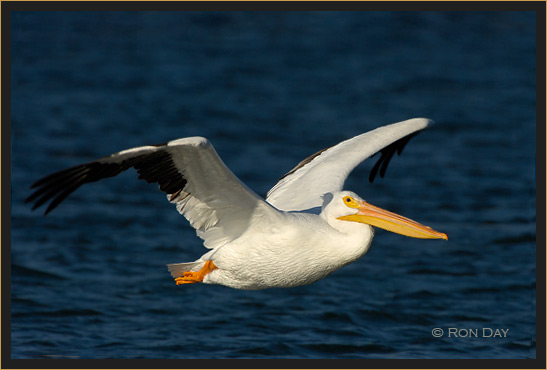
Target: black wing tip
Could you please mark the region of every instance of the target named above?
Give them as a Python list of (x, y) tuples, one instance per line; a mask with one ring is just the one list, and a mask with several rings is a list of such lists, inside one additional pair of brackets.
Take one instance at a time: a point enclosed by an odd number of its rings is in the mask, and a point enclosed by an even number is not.
[[(371, 170), (369, 177), (369, 182), (373, 183), (379, 171), (380, 178), (384, 178), (388, 166), (394, 154), (402, 155), (403, 150), (411, 139), (417, 135), (422, 132), (422, 130), (418, 130), (392, 143), (378, 152), (382, 154)], [(434, 122), (432, 120), (428, 120), (430, 125)]]
[[(34, 211), (46, 204), (52, 198), (45, 196), (36, 199), (41, 192), (41, 189), (39, 189), (24, 200), (24, 204), (34, 203), (31, 208), (31, 211)], [(58, 196), (49, 204), (44, 213), (44, 216), (48, 215), (52, 211), (59, 205), (60, 201), (57, 200)]]
[(378, 161), (371, 170), (369, 174), (369, 175), (368, 179), (370, 183), (373, 183), (377, 173), (380, 161)]
[(44, 212), (43, 216), (45, 217), (46, 216), (52, 211), (56, 208), (57, 208), (57, 205), (50, 204)]
[[(36, 202), (32, 205), (31, 210), (31, 211), (35, 211), (36, 210), (42, 206), (44, 202)], [(48, 207), (44, 213), (44, 217), (45, 216), (52, 211), (55, 207), (48, 206)], [(24, 201), (25, 204), (32, 203), (33, 201), (33, 199), (31, 199), (32, 195), (31, 197), (27, 197)]]
[[(45, 210), (42, 216), (46, 216), (57, 207), (60, 203), (61, 202), (56, 200), (58, 199), (54, 199), (48, 206)], [(39, 200), (32, 206), (31, 211), (34, 211), (41, 207), (46, 203), (47, 203), (47, 200), (41, 201)], [(29, 203), (28, 198), (27, 200), (26, 198), (25, 203)]]
[[(39, 208), (46, 203), (50, 202), (44, 213), (44, 216), (50, 213), (66, 198), (83, 184), (97, 181), (106, 178), (115, 176), (121, 172), (133, 167), (139, 174), (138, 178), (150, 183), (154, 182), (159, 185), (160, 190), (168, 194), (173, 194), (183, 189), (186, 185), (187, 181), (177, 168), (172, 159), (172, 154), (166, 151), (160, 150), (145, 154), (137, 155), (118, 162), (112, 162), (97, 160), (56, 172), (40, 179), (29, 187), (35, 191), (25, 199), (25, 203), (33, 203), (32, 210)], [(157, 147), (165, 146), (161, 144)]]
[(25, 204), (34, 203), (32, 206), (31, 210), (33, 211), (40, 207), (40, 206), (44, 203), (39, 201), (41, 200), (36, 200), (40, 192), (40, 189), (38, 189), (29, 196), (23, 200)]

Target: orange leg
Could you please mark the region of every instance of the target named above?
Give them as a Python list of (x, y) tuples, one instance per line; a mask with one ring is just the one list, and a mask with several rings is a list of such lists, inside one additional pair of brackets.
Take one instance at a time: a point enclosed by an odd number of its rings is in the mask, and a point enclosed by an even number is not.
[(197, 271), (188, 271), (184, 272), (183, 276), (175, 278), (176, 285), (189, 284), (200, 282), (202, 282), (205, 276), (212, 271), (217, 268), (211, 260), (205, 262), (205, 263), (201, 270)]

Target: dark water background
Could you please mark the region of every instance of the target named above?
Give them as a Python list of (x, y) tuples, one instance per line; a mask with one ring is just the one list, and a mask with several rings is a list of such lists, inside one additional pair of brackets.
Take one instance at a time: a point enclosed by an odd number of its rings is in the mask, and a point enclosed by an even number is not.
[[(518, 12), (432, 12), (124, 13), (20, 13), (12, 18), (12, 358), (535, 358), (535, 241), (536, 237), (535, 134), (535, 13)], [(438, 125), (412, 139), (402, 156), (393, 159), (385, 178), (370, 185), (366, 179), (374, 160), (362, 164), (345, 185), (375, 204), (420, 221), (448, 234), (449, 242), (412, 239), (379, 230), (367, 256), (312, 285), (296, 288), (245, 292), (211, 285), (175, 286), (164, 264), (194, 260), (205, 252), (197, 235), (154, 186), (136, 180), (134, 172), (81, 188), (47, 218), (24, 203), (30, 183), (51, 172), (127, 148), (195, 135), (208, 136), (227, 165), (246, 183), (262, 196), (285, 173), (302, 159), (320, 149), (376, 127), (414, 117), (432, 117)], [(509, 329), (506, 338), (456, 338), (447, 336), (448, 329)], [(442, 339), (431, 336), (434, 327), (446, 330)]]

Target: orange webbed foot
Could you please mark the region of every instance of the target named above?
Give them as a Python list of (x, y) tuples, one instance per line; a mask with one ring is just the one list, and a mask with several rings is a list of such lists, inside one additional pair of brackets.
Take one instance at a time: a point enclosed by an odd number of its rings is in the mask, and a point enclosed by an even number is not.
[(205, 276), (212, 271), (217, 268), (212, 261), (206, 261), (204, 265), (201, 270), (197, 271), (187, 271), (183, 273), (183, 276), (175, 278), (176, 285), (189, 284), (197, 283), (198, 282), (202, 282)]

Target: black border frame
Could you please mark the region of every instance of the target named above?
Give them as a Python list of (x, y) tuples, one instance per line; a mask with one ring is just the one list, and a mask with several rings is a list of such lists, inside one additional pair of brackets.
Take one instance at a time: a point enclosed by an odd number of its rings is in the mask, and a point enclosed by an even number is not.
[[(463, 2), (455, 1), (439, 2), (373, 1), (369, 2), (335, 1), (318, 2), (288, 1), (254, 1), (250, 2), (198, 1), (179, 2), (161, 1), (128, 2), (118, 1), (50, 1), (1, 1), (1, 49), (2, 53), (1, 76), (2, 107), (1, 122), (1, 164), (2, 186), (1, 191), (2, 207), (1, 211), (2, 221), (1, 279), (2, 293), (2, 329), (1, 368), (57, 368), (61, 369), (74, 368), (90, 369), (102, 368), (167, 369), (175, 368), (218, 369), (249, 368), (372, 368), (501, 368), (530, 368), (546, 369), (545, 309), (546, 297), (545, 260), (546, 226), (546, 152), (545, 148), (546, 128), (546, 77), (545, 73), (546, 59), (546, 3), (542, 1), (495, 1)], [(435, 11), (536, 11), (536, 188), (542, 191), (536, 194), (536, 230), (538, 225), (540, 233), (536, 232), (536, 260), (540, 268), (536, 268), (536, 359), (466, 359), (372, 360), (282, 360), (278, 359), (266, 360), (129, 360), (111, 359), (83, 360), (59, 359), (11, 359), (11, 186), (11, 12), (16, 11), (41, 11), (196, 11), (201, 10), (236, 11), (240, 10), (255, 11), (281, 10), (290, 11), (324, 11), (328, 10), (351, 11), (360, 10)]]

